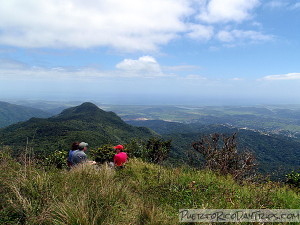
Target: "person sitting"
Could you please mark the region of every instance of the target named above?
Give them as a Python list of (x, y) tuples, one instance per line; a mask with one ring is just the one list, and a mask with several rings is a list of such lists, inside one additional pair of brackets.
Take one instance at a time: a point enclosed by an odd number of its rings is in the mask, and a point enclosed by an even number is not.
[(71, 161), (73, 153), (75, 150), (78, 150), (79, 144), (79, 142), (73, 142), (71, 148), (71, 150), (70, 150), (68, 155), (67, 162), (68, 167), (71, 167), (72, 165), (72, 161)]
[(97, 163), (94, 161), (88, 161), (87, 159), (87, 155), (85, 153), (86, 149), (87, 151), (88, 143), (82, 142), (78, 144), (78, 150), (75, 150), (72, 154), (71, 160), (72, 166), (79, 165), (77, 164), (83, 163), (87, 163), (93, 165)]
[(116, 153), (114, 157), (114, 166), (117, 168), (124, 168), (124, 166), (128, 159), (127, 153), (122, 151), (124, 150), (124, 145), (118, 145), (113, 147), (115, 149)]

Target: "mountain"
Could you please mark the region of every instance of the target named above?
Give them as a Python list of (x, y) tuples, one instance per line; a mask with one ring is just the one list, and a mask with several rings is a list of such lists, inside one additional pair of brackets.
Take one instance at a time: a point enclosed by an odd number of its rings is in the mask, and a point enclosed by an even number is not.
[[(295, 138), (290, 138), (286, 136), (270, 134), (247, 129), (240, 129), (223, 125), (204, 125), (200, 123), (195, 123), (187, 124), (157, 120), (135, 121), (130, 121), (131, 125), (126, 123), (118, 116), (113, 112), (107, 112), (99, 108), (95, 105), (87, 102), (75, 107), (68, 108), (64, 110), (59, 114), (46, 119), (38, 118), (32, 118), (25, 122), (21, 122), (9, 126), (5, 128), (0, 129), (0, 144), (10, 146), (17, 153), (25, 149), (26, 146), (38, 153), (48, 153), (56, 150), (69, 149), (72, 142), (77, 141), (83, 141), (88, 142), (91, 148), (99, 147), (104, 144), (117, 144), (128, 143), (132, 139), (146, 139), (151, 136), (159, 134), (165, 139), (172, 139), (171, 162), (176, 163), (184, 162), (190, 163), (187, 156), (191, 148), (191, 143), (197, 141), (202, 136), (214, 133), (232, 134), (237, 133), (238, 146), (241, 150), (247, 148), (253, 151), (257, 157), (259, 165), (259, 170), (264, 173), (271, 174), (275, 177), (281, 177), (294, 169), (298, 169), (300, 164), (300, 142)], [(200, 162), (196, 156), (193, 160), (194, 165), (199, 165)], [(197, 155), (194, 151), (193, 156)]]
[(146, 138), (151, 136), (155, 133), (146, 128), (136, 127), (127, 124), (119, 117), (115, 113), (103, 111), (94, 104), (86, 102), (78, 106), (66, 109), (61, 113), (55, 116), (46, 119), (36, 118), (32, 118), (28, 121), (15, 124), (7, 127), (0, 130), (0, 143), (14, 147), (12, 148), (19, 151), (27, 145), (32, 148), (37, 152), (41, 153), (50, 152), (59, 149), (69, 149), (72, 142), (77, 141), (85, 141), (92, 147), (97, 147), (106, 144), (120, 144), (128, 142), (134, 138)]
[(25, 121), (33, 117), (46, 118), (50, 116), (51, 116), (51, 114), (41, 110), (33, 108), (9, 103), (0, 101), (0, 127), (4, 127), (21, 121)]
[[(213, 133), (217, 133), (229, 135), (237, 132), (237, 142), (239, 150), (248, 149), (254, 153), (258, 161), (259, 171), (265, 174), (270, 174), (272, 178), (283, 178), (285, 174), (300, 168), (300, 143), (299, 139), (287, 137), (282, 135), (270, 134), (247, 129), (240, 129), (223, 125), (205, 125), (198, 123), (186, 124), (155, 120), (147, 120), (145, 121), (129, 121), (127, 122), (133, 125), (147, 127), (162, 135), (163, 138), (168, 139), (172, 139), (173, 148), (172, 157), (180, 160), (184, 159), (191, 147), (191, 143), (199, 140), (201, 136), (206, 136)], [(193, 163), (196, 165), (200, 163), (195, 159)], [(195, 156), (198, 154), (192, 154)]]

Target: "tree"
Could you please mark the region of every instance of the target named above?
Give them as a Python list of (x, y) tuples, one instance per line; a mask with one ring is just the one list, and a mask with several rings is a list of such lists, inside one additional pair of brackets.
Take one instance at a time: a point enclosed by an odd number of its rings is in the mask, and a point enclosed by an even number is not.
[(236, 138), (236, 133), (230, 136), (221, 135), (216, 133), (204, 137), (199, 141), (192, 144), (193, 149), (200, 153), (204, 159), (205, 163), (205, 167), (218, 172), (224, 175), (231, 174), (235, 180), (240, 180), (244, 178), (248, 178), (255, 175), (254, 171), (256, 167), (254, 154), (248, 150), (242, 152), (238, 152)]
[(171, 140), (165, 141), (162, 139), (155, 137), (151, 138), (146, 142), (146, 148), (150, 162), (156, 163), (160, 163), (168, 157), (171, 147)]

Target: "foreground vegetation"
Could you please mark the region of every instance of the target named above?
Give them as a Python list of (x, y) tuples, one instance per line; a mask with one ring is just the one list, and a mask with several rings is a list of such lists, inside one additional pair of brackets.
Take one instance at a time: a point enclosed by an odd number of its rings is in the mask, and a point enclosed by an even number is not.
[(1, 173), (0, 182), (0, 224), (113, 224), (178, 224), (178, 210), (182, 208), (214, 208), (235, 209), (248, 208), (252, 209), (267, 208), (283, 208), (300, 209), (300, 193), (285, 186), (270, 182), (259, 184), (252, 183), (244, 184), (238, 184), (229, 176), (222, 176), (207, 170), (197, 170), (185, 167), (175, 168), (170, 168), (141, 161), (140, 159), (131, 159), (125, 169), (115, 171), (104, 165), (94, 166), (83, 165), (71, 170), (60, 170), (53, 167), (43, 167), (32, 161), (26, 164), (18, 162), (2, 149), (0, 153), (0, 170), (6, 173)]

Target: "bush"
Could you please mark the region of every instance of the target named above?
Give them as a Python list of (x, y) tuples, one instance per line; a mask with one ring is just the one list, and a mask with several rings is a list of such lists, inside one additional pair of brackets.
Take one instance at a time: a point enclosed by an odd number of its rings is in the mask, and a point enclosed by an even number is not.
[[(165, 141), (162, 139), (154, 137), (156, 138), (150, 138), (149, 140), (145, 141), (134, 139), (129, 143), (125, 145), (125, 149), (124, 151), (128, 154), (129, 158), (140, 158), (145, 161), (155, 163), (160, 163), (167, 158), (171, 148), (171, 141)], [(90, 150), (89, 153), (93, 159), (97, 162), (102, 163), (112, 161), (116, 151), (112, 147), (112, 145), (104, 145), (96, 149)]]
[(145, 161), (154, 163), (158, 164), (165, 160), (168, 156), (171, 148), (171, 140), (166, 141), (160, 138), (154, 137), (153, 137), (146, 141), (138, 140), (133, 140), (128, 144), (125, 147), (127, 153), (128, 153), (129, 157), (134, 157), (143, 159)]
[(68, 167), (67, 163), (68, 153), (67, 151), (59, 150), (51, 154), (45, 159), (46, 165), (51, 166), (55, 166), (56, 168), (63, 169)]
[(298, 173), (294, 171), (290, 172), (292, 173), (286, 175), (287, 180), (286, 183), (295, 187), (296, 187), (300, 188), (300, 173)]
[(165, 141), (162, 139), (154, 137), (155, 138), (150, 138), (146, 143), (146, 148), (148, 155), (149, 161), (153, 163), (160, 163), (168, 157), (171, 147), (171, 140)]
[(96, 149), (93, 149), (89, 150), (89, 154), (96, 162), (101, 163), (113, 161), (113, 158), (115, 154), (114, 148), (113, 150), (112, 145), (110, 145), (106, 144), (108, 145), (103, 145), (103, 146)]
[(147, 151), (145, 144), (145, 141), (140, 140), (136, 139), (132, 139), (130, 143), (126, 144), (125, 147), (127, 153), (130, 158), (134, 157), (139, 158), (140, 158), (147, 161), (147, 156), (148, 158)]

